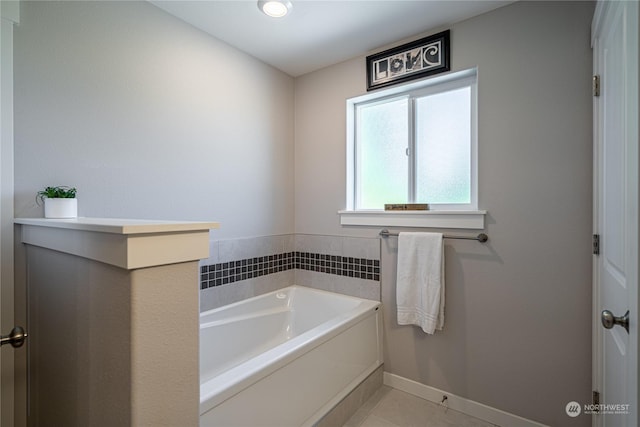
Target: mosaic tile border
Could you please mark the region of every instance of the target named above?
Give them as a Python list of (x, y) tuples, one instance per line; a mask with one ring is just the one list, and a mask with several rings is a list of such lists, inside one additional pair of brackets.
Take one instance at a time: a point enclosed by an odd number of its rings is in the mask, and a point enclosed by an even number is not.
[(201, 266), (200, 289), (206, 289), (212, 287), (219, 286), (292, 269), (299, 269), (375, 281), (380, 281), (380, 261), (376, 260), (296, 251), (260, 257), (256, 257), (204, 266)]
[(296, 252), (295, 263), (295, 268), (300, 269), (363, 279), (378, 281), (380, 280), (380, 261), (369, 259), (304, 252)]

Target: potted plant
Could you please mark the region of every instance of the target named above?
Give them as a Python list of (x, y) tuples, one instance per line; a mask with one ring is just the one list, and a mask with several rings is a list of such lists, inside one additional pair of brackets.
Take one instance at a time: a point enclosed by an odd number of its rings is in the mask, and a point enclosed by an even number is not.
[(76, 188), (64, 186), (58, 186), (56, 187), (47, 187), (43, 190), (37, 193), (36, 202), (42, 202), (44, 205), (45, 218), (77, 218), (77, 209)]

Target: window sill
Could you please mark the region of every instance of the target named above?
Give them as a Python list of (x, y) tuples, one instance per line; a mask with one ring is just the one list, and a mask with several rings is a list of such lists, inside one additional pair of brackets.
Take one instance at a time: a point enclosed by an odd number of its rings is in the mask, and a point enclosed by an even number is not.
[(412, 227), (435, 228), (462, 229), (484, 229), (486, 211), (391, 211), (371, 210), (355, 211), (343, 210), (338, 212), (341, 225), (346, 226), (370, 226), (393, 227)]

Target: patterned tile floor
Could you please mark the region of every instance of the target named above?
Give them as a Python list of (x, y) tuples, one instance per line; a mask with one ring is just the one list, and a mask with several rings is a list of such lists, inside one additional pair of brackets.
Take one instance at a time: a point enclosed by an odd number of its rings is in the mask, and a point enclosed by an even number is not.
[(359, 409), (343, 427), (496, 427), (495, 425), (439, 405), (384, 385)]

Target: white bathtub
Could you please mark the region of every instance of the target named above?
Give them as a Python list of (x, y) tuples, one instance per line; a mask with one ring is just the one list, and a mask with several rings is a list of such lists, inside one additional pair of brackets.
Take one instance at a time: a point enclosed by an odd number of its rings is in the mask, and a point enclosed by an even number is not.
[(378, 302), (297, 286), (293, 286), (206, 312), (200, 314), (200, 426), (248, 427), (269, 426), (279, 427), (312, 425), (317, 421), (371, 373), (382, 364), (381, 315)]

